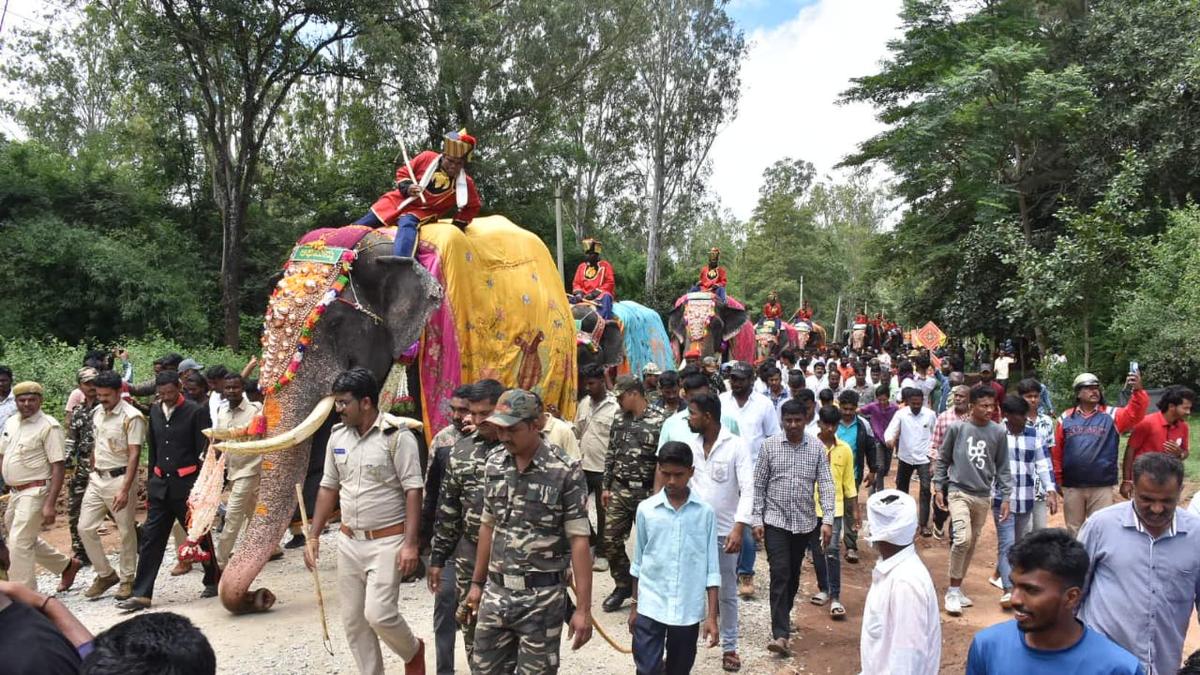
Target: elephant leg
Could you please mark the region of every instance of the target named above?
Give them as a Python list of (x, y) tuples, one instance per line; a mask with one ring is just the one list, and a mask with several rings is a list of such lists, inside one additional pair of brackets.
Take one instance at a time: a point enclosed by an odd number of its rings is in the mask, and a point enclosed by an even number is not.
[(290, 449), (269, 454), (264, 457), (259, 489), (258, 502), (264, 509), (256, 508), (220, 580), (219, 593), (223, 606), (232, 613), (241, 614), (268, 611), (275, 602), (275, 595), (265, 587), (249, 592), (249, 588), (274, 551), (289, 523), (296, 504), (295, 485), (303, 480), (308, 467), (310, 439)]

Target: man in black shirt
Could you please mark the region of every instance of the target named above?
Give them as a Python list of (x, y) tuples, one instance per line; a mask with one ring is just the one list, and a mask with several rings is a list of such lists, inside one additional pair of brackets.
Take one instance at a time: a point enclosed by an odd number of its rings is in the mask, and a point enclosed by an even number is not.
[[(162, 371), (156, 377), (157, 400), (150, 410), (148, 441), (149, 454), (147, 491), (148, 495), (148, 510), (139, 549), (139, 556), (132, 597), (117, 604), (123, 610), (136, 611), (150, 607), (155, 582), (174, 521), (186, 527), (188, 510), (187, 499), (198, 475), (208, 441), (201, 431), (212, 426), (207, 406), (185, 398), (180, 390), (176, 371)], [(203, 562), (204, 572), (202, 597), (215, 597), (219, 575), (210, 535), (206, 534), (199, 543), (202, 550), (210, 555)]]
[(51, 596), (43, 595), (20, 584), (0, 581), (0, 671), (6, 675), (74, 675), (79, 673), (81, 660), (79, 650), (91, 641), (92, 636), (64, 606)]

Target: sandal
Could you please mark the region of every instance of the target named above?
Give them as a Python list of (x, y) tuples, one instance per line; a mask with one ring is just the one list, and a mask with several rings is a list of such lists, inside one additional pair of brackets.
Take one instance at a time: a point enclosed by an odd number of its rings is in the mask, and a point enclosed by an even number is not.
[(825, 604), (829, 599), (828, 593), (822, 591), (809, 598), (812, 604), (820, 606)]
[(725, 672), (735, 672), (740, 671), (741, 665), (740, 659), (736, 652), (725, 652), (722, 657), (722, 667)]
[(835, 600), (831, 604), (830, 611), (831, 617), (836, 620), (844, 620), (846, 616), (846, 611), (844, 606), (839, 601)]

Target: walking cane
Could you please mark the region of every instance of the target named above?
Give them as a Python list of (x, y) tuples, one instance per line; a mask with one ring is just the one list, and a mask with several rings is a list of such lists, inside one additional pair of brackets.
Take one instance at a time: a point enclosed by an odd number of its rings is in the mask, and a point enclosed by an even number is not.
[[(323, 643), (327, 652), (332, 656), (334, 655), (328, 629), (322, 591), (319, 576), (319, 569), (314, 556), (314, 565), (312, 570), (323, 633)], [(311, 547), (312, 543), (311, 537), (316, 535), (309, 530), (309, 523), (304, 500), (301, 482), (295, 485), (303, 529), (307, 533), (305, 547), (311, 557), (312, 551)]]
[[(401, 141), (400, 147), (404, 162), (414, 183), (417, 183), (419, 179), (414, 172), (413, 168), (406, 150), (405, 144)], [(427, 203), (423, 188), (418, 194), (422, 203)]]
[[(609, 635), (599, 622), (593, 619), (593, 627), (610, 646), (622, 654), (632, 654), (632, 649), (621, 646)], [(575, 603), (568, 597), (568, 601), (571, 605), (566, 617), (567, 623), (569, 624), (571, 614), (573, 614)], [(577, 597), (577, 591), (572, 577), (569, 584), (569, 588)]]

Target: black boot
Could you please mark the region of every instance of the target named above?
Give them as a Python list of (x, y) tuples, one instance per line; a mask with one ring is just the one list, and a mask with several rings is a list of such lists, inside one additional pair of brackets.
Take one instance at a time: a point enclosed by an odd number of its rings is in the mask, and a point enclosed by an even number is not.
[(614, 612), (620, 609), (626, 599), (630, 598), (632, 594), (631, 588), (625, 587), (616, 587), (608, 597), (602, 602), (602, 607), (605, 612)]
[(306, 543), (306, 538), (304, 534), (296, 534), (283, 546), (287, 549), (294, 549), (304, 547)]

